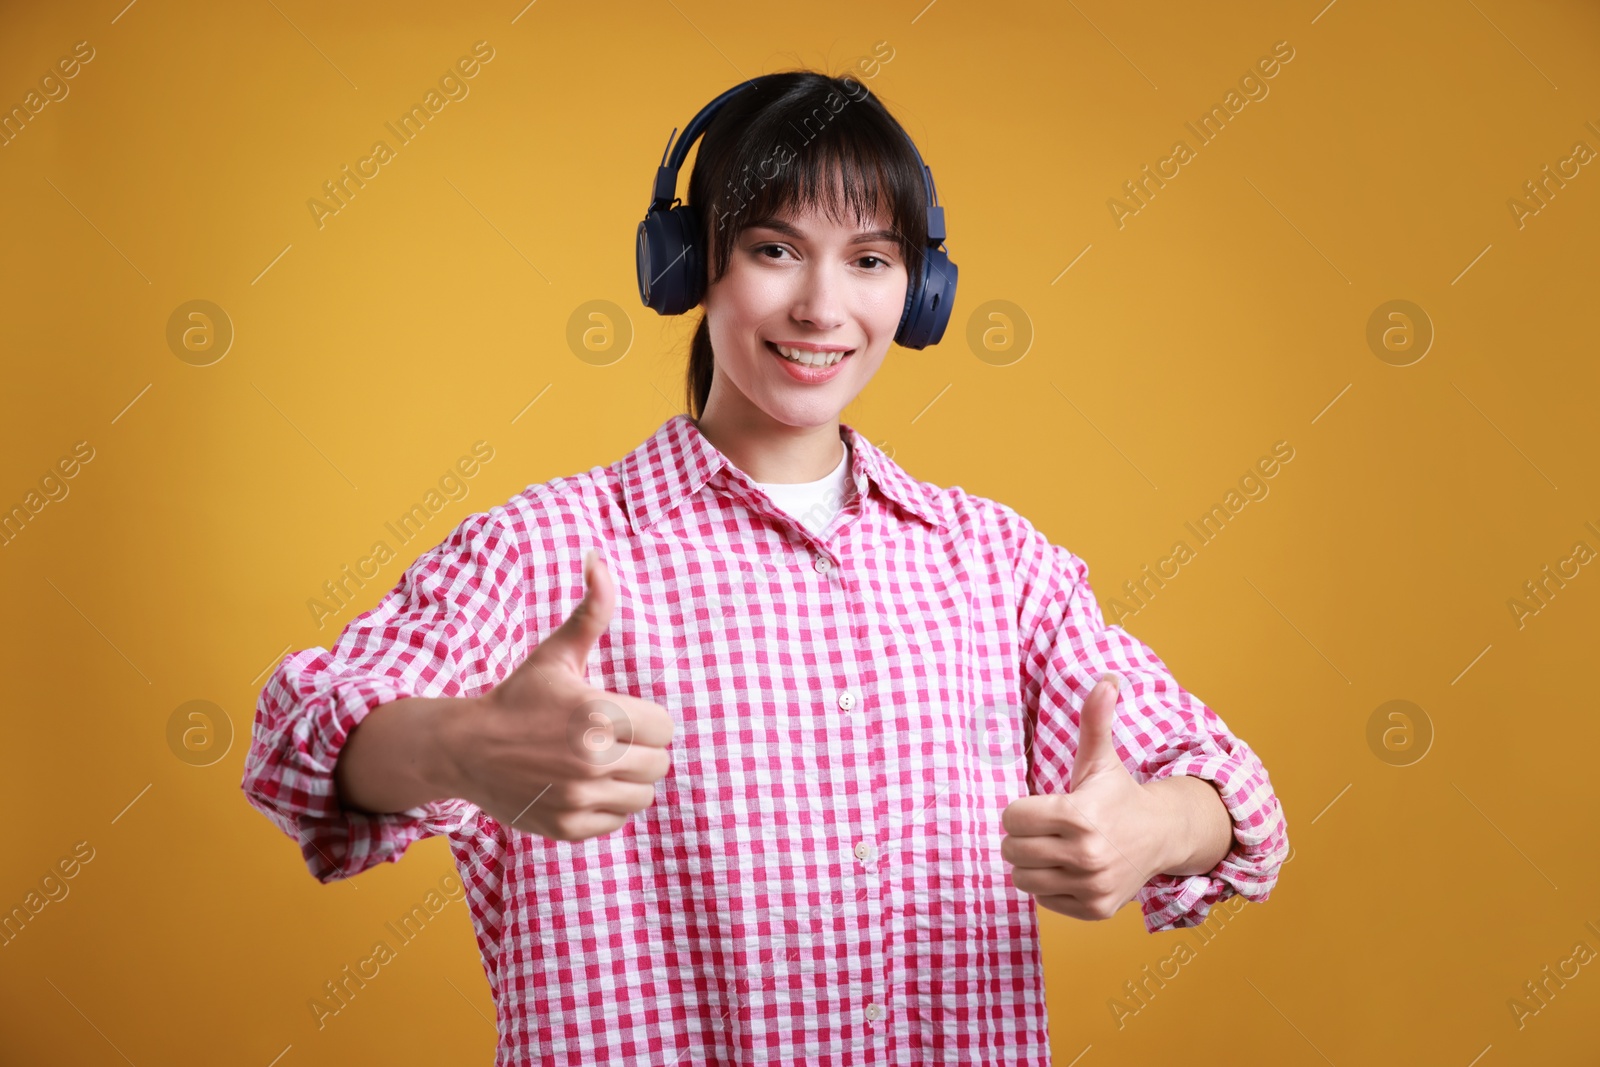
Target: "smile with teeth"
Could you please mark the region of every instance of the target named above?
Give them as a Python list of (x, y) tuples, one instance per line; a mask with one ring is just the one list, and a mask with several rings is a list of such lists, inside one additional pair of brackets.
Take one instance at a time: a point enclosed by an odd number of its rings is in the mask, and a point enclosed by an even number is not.
[(831, 366), (850, 354), (850, 352), (832, 352), (824, 353), (807, 351), (779, 346), (769, 341), (766, 345), (783, 357), (793, 362), (810, 366)]

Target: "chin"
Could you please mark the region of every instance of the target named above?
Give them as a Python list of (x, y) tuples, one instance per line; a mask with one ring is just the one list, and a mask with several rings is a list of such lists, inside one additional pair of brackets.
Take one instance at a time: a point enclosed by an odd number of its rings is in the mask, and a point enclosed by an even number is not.
[(837, 423), (842, 413), (842, 409), (834, 406), (810, 403), (799, 405), (773, 404), (762, 407), (765, 412), (774, 422), (796, 429), (808, 429)]

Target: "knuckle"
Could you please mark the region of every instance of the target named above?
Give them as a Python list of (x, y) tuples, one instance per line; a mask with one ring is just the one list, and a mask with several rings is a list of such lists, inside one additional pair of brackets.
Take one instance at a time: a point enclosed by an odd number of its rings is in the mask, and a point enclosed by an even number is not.
[(616, 797), (616, 784), (610, 778), (583, 783), (578, 794), (581, 809), (591, 811), (603, 807), (609, 807), (614, 804)]
[(614, 750), (609, 747), (581, 753), (577, 768), (575, 779), (581, 782), (595, 782), (607, 776), (611, 769), (610, 755)]
[(573, 739), (571, 747), (573, 776), (582, 779), (591, 779), (604, 774), (618, 757), (620, 742), (605, 729), (590, 729)]
[(588, 798), (588, 787), (586, 782), (575, 780), (566, 780), (552, 787), (552, 806), (564, 812), (580, 810), (587, 806), (585, 802)]

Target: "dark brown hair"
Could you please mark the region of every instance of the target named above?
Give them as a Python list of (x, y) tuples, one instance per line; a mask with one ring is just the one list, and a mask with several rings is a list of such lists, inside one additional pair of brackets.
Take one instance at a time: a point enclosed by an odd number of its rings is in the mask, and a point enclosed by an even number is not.
[[(926, 235), (927, 201), (921, 166), (902, 126), (860, 80), (798, 69), (765, 76), (725, 103), (698, 142), (686, 200), (698, 210), (705, 236), (707, 286), (725, 273), (739, 232), (787, 212), (816, 208), (839, 220), (849, 208), (860, 223), (885, 209), (908, 272), (908, 290), (921, 269)], [(703, 309), (691, 346), (686, 387), (690, 418), (698, 419), (704, 411), (713, 379), (713, 350)]]

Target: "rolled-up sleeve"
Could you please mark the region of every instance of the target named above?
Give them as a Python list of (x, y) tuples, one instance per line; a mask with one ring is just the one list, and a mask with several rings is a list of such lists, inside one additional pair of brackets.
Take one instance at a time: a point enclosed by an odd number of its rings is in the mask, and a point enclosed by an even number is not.
[(1287, 823), (1264, 764), (1213, 710), (1185, 690), (1148, 646), (1118, 626), (1107, 626), (1089, 584), (1087, 564), (1064, 548), (1050, 543), (1026, 520), (1012, 514), (1020, 613), (1023, 699), (1034, 733), (1030, 757), (1030, 789), (1036, 793), (1067, 792), (1077, 747), (1080, 709), (1100, 672), (1115, 671), (1126, 680), (1117, 704), (1116, 750), (1130, 772), (1140, 783), (1185, 774), (1214, 784), (1232, 821), (1233, 843), (1225, 857), (1208, 874), (1187, 876), (1153, 875), (1137, 893), (1148, 932), (1199, 925), (1214, 904), (1238, 894), (1253, 902), (1267, 901), (1288, 852)]
[(524, 555), (503, 506), (466, 517), (445, 540), (416, 559), (376, 607), (351, 621), (330, 649), (314, 648), (291, 654), (273, 672), (259, 698), (241, 786), (248, 801), (297, 843), (312, 875), (324, 883), (352, 876), (381, 862), (395, 862), (413, 842), (432, 835), (462, 830), (482, 813), (462, 799), (443, 799), (401, 812), (370, 814), (343, 807), (337, 795), (333, 770), (348, 735), (375, 707), (407, 697), (471, 697), (490, 689), (525, 657), (526, 624)]

